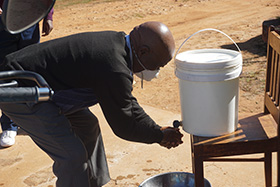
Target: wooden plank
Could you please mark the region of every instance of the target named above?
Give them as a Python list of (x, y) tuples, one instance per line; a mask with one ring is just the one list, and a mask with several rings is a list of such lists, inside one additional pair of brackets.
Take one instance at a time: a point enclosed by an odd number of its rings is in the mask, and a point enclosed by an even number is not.
[(270, 94), (270, 90), (271, 80), (270, 82), (271, 74), (271, 64), (272, 52), (271, 48), (272, 49), (270, 45), (269, 44), (268, 42), (267, 49), (267, 64), (266, 71), (267, 69), (266, 76), (266, 81), (265, 88), (265, 92), (269, 92)]
[(277, 73), (276, 86), (275, 95), (274, 99), (275, 99), (276, 106), (279, 106), (279, 92), (280, 82), (279, 84), (280, 78), (280, 71), (279, 58), (279, 54), (276, 54), (275, 59), (275, 64), (277, 64)]
[[(279, 102), (276, 102), (277, 106), (279, 106), (280, 98), (280, 77), (279, 79), (279, 85), (278, 83), (279, 91), (277, 101)], [(278, 53), (277, 58), (277, 63), (280, 64), (280, 55)], [(280, 71), (280, 65), (279, 66), (279, 73)], [(278, 75), (280, 76), (280, 74)]]
[(271, 65), (271, 70), (270, 68), (271, 73), (270, 78), (270, 87), (269, 89), (270, 95), (273, 99), (274, 93), (275, 77), (275, 63), (273, 63), (274, 61), (274, 53), (275, 55), (273, 48), (272, 50), (272, 54), (270, 63)]
[(273, 70), (273, 75), (272, 80), (273, 78), (272, 82), (273, 84), (271, 90), (272, 88), (271, 92), (272, 90), (272, 94), (271, 94), (273, 101), (275, 101), (276, 95), (276, 91), (277, 79), (278, 79), (277, 75), (278, 69), (278, 65), (275, 60), (276, 60), (276, 56), (277, 52), (276, 54), (275, 50), (273, 50), (272, 62), (273, 66), (272, 64), (273, 69), (272, 72)]
[(273, 117), (277, 124), (279, 121), (279, 107), (275, 105), (275, 103), (273, 102), (268, 94), (269, 93), (265, 94), (265, 99), (264, 97), (265, 104), (267, 108)]
[(231, 156), (245, 154), (252, 154), (270, 151), (275, 152), (277, 149), (277, 143), (276, 139), (270, 139), (265, 141), (261, 140), (244, 142), (236, 142), (228, 144), (208, 145), (200, 146), (196, 146), (196, 152), (199, 152), (200, 157), (205, 157), (205, 159), (211, 157)]
[(278, 54), (280, 54), (280, 36), (277, 32), (273, 31), (271, 32), (269, 32), (269, 37), (268, 39), (271, 46), (271, 47), (275, 49)]

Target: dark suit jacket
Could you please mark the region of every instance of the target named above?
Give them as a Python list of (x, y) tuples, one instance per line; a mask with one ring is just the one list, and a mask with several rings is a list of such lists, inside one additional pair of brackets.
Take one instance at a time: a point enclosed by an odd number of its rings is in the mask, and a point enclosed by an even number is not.
[[(107, 120), (115, 134), (124, 139), (133, 141), (149, 143), (160, 142), (163, 136), (159, 126), (149, 117), (139, 105), (135, 97), (131, 95), (133, 78), (130, 63), (129, 50), (126, 44), (125, 33), (121, 32), (107, 31), (99, 32), (82, 33), (30, 46), (7, 56), (0, 68), (0, 70), (27, 70), (36, 72), (42, 75), (55, 91), (67, 89), (86, 88), (91, 88), (99, 103)], [(25, 85), (32, 86), (33, 84), (29, 82), (20, 82), (21, 85)]]

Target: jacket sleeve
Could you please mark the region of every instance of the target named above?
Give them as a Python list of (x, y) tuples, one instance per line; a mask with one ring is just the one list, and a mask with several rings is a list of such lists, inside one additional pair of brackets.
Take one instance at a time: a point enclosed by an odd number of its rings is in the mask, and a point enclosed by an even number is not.
[(44, 19), (45, 20), (52, 20), (53, 22), (53, 19), (54, 9), (52, 8)]
[(160, 129), (161, 127), (156, 124), (144, 111), (139, 105), (135, 97), (133, 97), (131, 93), (132, 89), (132, 78), (127, 75), (118, 73), (113, 73), (106, 78), (99, 82), (96, 90), (98, 99), (103, 112), (106, 119), (115, 134), (121, 138), (126, 140), (138, 142), (149, 143), (158, 143), (162, 141), (163, 135)]

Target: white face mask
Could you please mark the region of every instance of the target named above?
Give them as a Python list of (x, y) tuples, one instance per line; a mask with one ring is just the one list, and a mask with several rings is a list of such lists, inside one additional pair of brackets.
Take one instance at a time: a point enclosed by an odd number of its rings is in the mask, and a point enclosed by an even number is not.
[(159, 74), (159, 69), (157, 70), (148, 70), (146, 69), (142, 71), (134, 74), (136, 75), (136, 76), (147, 81), (151, 81), (153, 78), (157, 78)]

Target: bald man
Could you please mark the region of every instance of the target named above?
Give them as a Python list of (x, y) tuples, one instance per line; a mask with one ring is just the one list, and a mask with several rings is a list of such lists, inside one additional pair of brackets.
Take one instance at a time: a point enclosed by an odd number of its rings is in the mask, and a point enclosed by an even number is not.
[[(58, 179), (56, 183), (56, 187), (89, 187), (98, 187), (104, 185), (110, 180), (104, 148), (97, 118), (90, 111), (88, 107), (99, 103), (106, 119), (115, 134), (121, 138), (130, 141), (146, 143), (157, 143), (167, 148), (175, 147), (182, 143), (182, 135), (179, 130), (171, 127), (162, 127), (156, 124), (144, 111), (132, 95), (133, 74), (137, 73), (141, 78), (149, 80), (156, 76), (160, 67), (164, 66), (172, 59), (175, 49), (174, 40), (170, 31), (167, 26), (159, 22), (146, 22), (134, 28), (128, 36), (123, 32), (110, 31), (82, 33), (30, 46), (7, 56), (0, 67), (1, 71), (6, 70), (27, 70), (37, 72), (43, 76), (55, 92), (54, 96), (51, 101), (29, 104), (0, 104), (2, 111), (30, 135), (34, 142), (54, 160), (53, 171)], [(32, 82), (19, 80), (20, 86), (34, 86)]]

